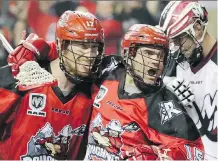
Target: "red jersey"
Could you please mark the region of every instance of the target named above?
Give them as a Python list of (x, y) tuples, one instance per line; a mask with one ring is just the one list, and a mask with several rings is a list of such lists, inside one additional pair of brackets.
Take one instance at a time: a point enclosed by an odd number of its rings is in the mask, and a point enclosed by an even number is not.
[[(0, 119), (1, 130), (0, 135), (0, 155), (2, 160), (39, 160), (63, 160), (67, 159), (72, 160), (84, 158), (78, 158), (79, 153), (82, 153), (81, 148), (84, 140), (84, 135), (90, 116), (91, 109), (90, 88), (90, 84), (82, 84), (74, 87), (71, 93), (65, 97), (63, 95), (58, 87), (40, 87), (32, 90), (27, 93), (21, 98), (14, 92), (1, 88), (0, 97), (1, 95), (1, 108), (0, 115), (8, 119)], [(19, 104), (15, 102), (19, 100)], [(10, 114), (10, 117), (7, 115)]]
[(123, 90), (126, 72), (124, 67), (121, 63), (120, 66), (109, 74), (109, 75), (98, 82), (97, 86), (100, 86), (100, 90), (95, 86), (93, 97), (94, 97), (93, 110), (90, 123), (89, 132), (88, 145), (85, 159), (90, 160), (98, 159), (103, 160), (118, 160), (122, 152), (129, 151), (138, 145), (154, 145), (166, 149), (163, 155), (167, 155), (173, 159), (178, 160), (188, 160), (203, 159), (204, 150), (199, 133), (192, 120), (186, 113), (184, 108), (181, 105), (175, 95), (164, 87), (160, 88), (157, 92), (148, 95), (142, 94), (134, 94), (130, 95)]

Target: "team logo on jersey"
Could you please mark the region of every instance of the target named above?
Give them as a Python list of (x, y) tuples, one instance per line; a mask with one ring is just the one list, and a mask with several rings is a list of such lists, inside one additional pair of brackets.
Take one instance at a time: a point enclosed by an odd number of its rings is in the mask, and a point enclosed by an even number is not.
[(99, 103), (105, 96), (108, 91), (108, 90), (109, 89), (104, 86), (102, 84), (97, 95), (94, 100), (93, 106), (99, 108), (100, 108), (100, 103)]
[(110, 120), (106, 126), (104, 127), (102, 123), (101, 113), (98, 113), (97, 115), (91, 123), (90, 128), (89, 143), (87, 149), (86, 157), (85, 160), (93, 160), (95, 159), (100, 160), (98, 159), (107, 160), (119, 160), (119, 154), (121, 153), (121, 149), (124, 145), (122, 139), (122, 134), (126, 132), (135, 132), (139, 130), (140, 129), (138, 125), (134, 122), (132, 122), (128, 124), (122, 126), (119, 120)]
[[(216, 119), (217, 115), (217, 106), (218, 100), (217, 89), (214, 94), (214, 95), (209, 94), (205, 95), (202, 106), (201, 111), (200, 111), (197, 106), (196, 109), (198, 112), (198, 117), (199, 117), (196, 123), (198, 128), (198, 123), (201, 123), (201, 126), (199, 130), (202, 136), (205, 135), (212, 141), (215, 142), (217, 142), (217, 123)], [(196, 117), (195, 115), (194, 117)]]
[(21, 160), (29, 160), (27, 161), (36, 160), (65, 160), (66, 158), (66, 154), (69, 148), (70, 141), (73, 135), (79, 136), (83, 135), (85, 131), (86, 125), (83, 125), (75, 129), (74, 129), (69, 125), (64, 126), (58, 133), (58, 135), (55, 135), (55, 134), (52, 127), (50, 123), (46, 123), (44, 127), (43, 127), (37, 132), (35, 136), (32, 136), (30, 140), (27, 145), (27, 152), (25, 155), (21, 156)]
[(160, 108), (161, 123), (162, 125), (166, 123), (166, 122), (170, 120), (176, 116), (180, 115), (181, 113), (182, 115), (182, 110), (176, 108), (173, 101), (172, 100), (170, 101), (162, 102), (158, 103)]
[(46, 96), (45, 94), (35, 93), (30, 93), (29, 100), (29, 106), (31, 109), (32, 110), (27, 110), (27, 114), (30, 115), (45, 117), (46, 117), (46, 112), (43, 111), (44, 107), (45, 109), (46, 101)]

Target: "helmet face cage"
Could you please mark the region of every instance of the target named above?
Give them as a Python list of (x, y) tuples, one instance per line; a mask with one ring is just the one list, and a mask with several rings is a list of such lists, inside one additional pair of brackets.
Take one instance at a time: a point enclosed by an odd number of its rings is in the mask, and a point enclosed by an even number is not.
[[(170, 53), (172, 58), (182, 69), (186, 69), (191, 66), (195, 66), (201, 59), (202, 58), (202, 54), (203, 50), (201, 45), (200, 44), (196, 39), (191, 33), (191, 32), (188, 32), (188, 31), (181, 34), (176, 37), (171, 39), (169, 44)], [(185, 43), (186, 43), (189, 38), (191, 38), (194, 42), (188, 45), (187, 50), (188, 51), (182, 52), (182, 48)], [(186, 53), (194, 46), (192, 45), (196, 45), (196, 46), (193, 50), (191, 54), (188, 58), (185, 57)], [(185, 64), (186, 61), (187, 63), (188, 61), (189, 65)]]
[(199, 2), (191, 1), (170, 1), (163, 11), (160, 18), (159, 25), (162, 29), (167, 34), (169, 38), (173, 38), (183, 33), (187, 32), (188, 34), (191, 33), (194, 37), (196, 36), (193, 25), (197, 22), (201, 24), (201, 25), (205, 27), (204, 33), (200, 39), (198, 41), (200, 44), (203, 40), (204, 36), (207, 24), (208, 24), (208, 13), (205, 7), (200, 4)]
[[(148, 85), (159, 85), (160, 83), (160, 81), (164, 76), (166, 72), (167, 66), (168, 63), (169, 65), (168, 56), (168, 52), (167, 52), (162, 49), (164, 48), (157, 46), (153, 45), (135, 44), (131, 44), (131, 47), (128, 48), (130, 49), (124, 50), (124, 57), (125, 63), (127, 67), (128, 72), (138, 81), (139, 81)], [(150, 54), (145, 54), (140, 48), (143, 47), (147, 47), (153, 49), (160, 49), (164, 51), (161, 53), (162, 54), (156, 55), (156, 59), (152, 58), (148, 55)], [(148, 83), (143, 80), (150, 77), (153, 77), (153, 82)], [(140, 55), (142, 62), (135, 60), (136, 55), (136, 53), (138, 57)], [(142, 66), (142, 69), (138, 69), (134, 67), (137, 63), (140, 66)], [(153, 61), (154, 63), (155, 61), (156, 67), (154, 67), (149, 63)], [(163, 68), (161, 70), (161, 64), (163, 64)], [(139, 50), (138, 52), (136, 51)], [(152, 53), (155, 54), (157, 53)]]
[[(202, 56), (202, 47), (200, 44), (204, 39), (208, 22), (208, 13), (205, 7), (200, 4), (199, 2), (193, 1), (171, 1), (165, 8), (161, 15), (161, 16), (159, 24), (162, 29), (163, 29), (170, 39), (181, 37), (185, 34), (190, 36), (193, 40), (196, 43), (190, 44), (189, 50), (193, 46), (191, 45), (196, 45), (195, 49), (193, 50), (192, 54), (189, 58), (185, 58), (186, 53), (181, 53), (182, 49), (181, 51), (182, 46), (185, 42), (180, 44), (180, 46), (172, 45), (171, 43), (170, 48), (170, 49), (172, 56), (173, 59), (183, 68), (184, 68), (183, 64), (187, 64), (183, 62), (187, 62), (190, 64), (186, 67), (192, 66), (196, 66), (201, 60)], [(196, 33), (194, 27), (196, 23), (199, 23), (203, 28), (203, 32), (202, 36), (198, 39), (196, 37)]]
[[(179, 36), (175, 38), (173, 38), (169, 41), (169, 45), (170, 53), (173, 59), (179, 64), (185, 61), (186, 61), (186, 59), (184, 55), (186, 55), (186, 53), (181, 53), (181, 49), (182, 47), (187, 41), (189, 37), (187, 36), (190, 36), (186, 33), (184, 33)], [(194, 44), (195, 43), (191, 44), (190, 44), (188, 48), (188, 51)]]
[(98, 73), (98, 69), (101, 62), (104, 46), (104, 33), (99, 21), (94, 15), (88, 12), (71, 11), (67, 10), (69, 11), (65, 11), (59, 20), (56, 27), (56, 39), (57, 49), (59, 56), (61, 69), (64, 71), (68, 79), (74, 83), (79, 83), (82, 81), (92, 81)]
[[(92, 53), (88, 56), (82, 55), (75, 52), (72, 45), (73, 45), (78, 42), (82, 44), (88, 45), (91, 48), (97, 46), (93, 46), (93, 42), (89, 41), (86, 42), (82, 41), (80, 42), (81, 41), (62, 40), (63, 41), (57, 40), (59, 57), (60, 61), (60, 66), (63, 71), (71, 78), (75, 79), (78, 81), (84, 81), (86, 82), (93, 81), (93, 80), (99, 73), (99, 67), (101, 63), (103, 51), (103, 43), (98, 43), (98, 53), (94, 55), (92, 55)], [(89, 63), (80, 63), (79, 60), (81, 57), (85, 58), (89, 60)], [(88, 69), (87, 71), (80, 71), (80, 68), (79, 70), (78, 66), (82, 66)], [(69, 58), (65, 53), (66, 51), (71, 53), (73, 57)], [(69, 61), (71, 63), (70, 66), (72, 66), (75, 68), (73, 69), (70, 67), (69, 66)], [(67, 69), (71, 68), (71, 72)], [(86, 75), (87, 76), (82, 76), (82, 75)], [(66, 61), (67, 59), (67, 63)]]

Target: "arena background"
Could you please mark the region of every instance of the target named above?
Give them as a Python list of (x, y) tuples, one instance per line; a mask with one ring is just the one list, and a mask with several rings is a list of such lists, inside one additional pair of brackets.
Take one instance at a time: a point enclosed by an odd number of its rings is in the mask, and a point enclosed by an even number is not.
[[(18, 45), (21, 38), (21, 34), (23, 30), (27, 30), (27, 34), (33, 32), (37, 34), (48, 41), (51, 41), (55, 39), (55, 26), (59, 16), (66, 10), (75, 10), (88, 11), (96, 15), (100, 21), (105, 31), (106, 41), (106, 48), (105, 50), (106, 54), (120, 54), (120, 41), (123, 35), (130, 26), (136, 23), (143, 23), (153, 25), (157, 25), (161, 12), (165, 6), (169, 1), (101, 1), (91, 0), (77, 1), (67, 0), (45, 1), (30, 0), (26, 1), (2, 0), (0, 3), (0, 32), (4, 34), (4, 35), (13, 47), (16, 47)], [(211, 34), (217, 39), (217, 1), (200, 1), (207, 9), (209, 13), (209, 20), (208, 29)], [(8, 54), (0, 43), (0, 66), (7, 64), (6, 59)]]

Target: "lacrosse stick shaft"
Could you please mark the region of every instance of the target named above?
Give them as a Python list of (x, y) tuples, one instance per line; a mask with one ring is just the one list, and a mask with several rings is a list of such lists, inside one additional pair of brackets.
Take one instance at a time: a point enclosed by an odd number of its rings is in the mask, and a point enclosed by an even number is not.
[(0, 39), (4, 47), (7, 51), (9, 54), (13, 52), (14, 49), (12, 47), (3, 35), (3, 34), (0, 33)]
[[(6, 39), (2, 33), (0, 33), (0, 39), (2, 43), (2, 44), (9, 54), (12, 53), (14, 49), (12, 47)], [(11, 65), (6, 65), (1, 67), (0, 68), (1, 69), (5, 68)]]
[(12, 65), (6, 65), (1, 67), (0, 66), (0, 70), (8, 67)]

